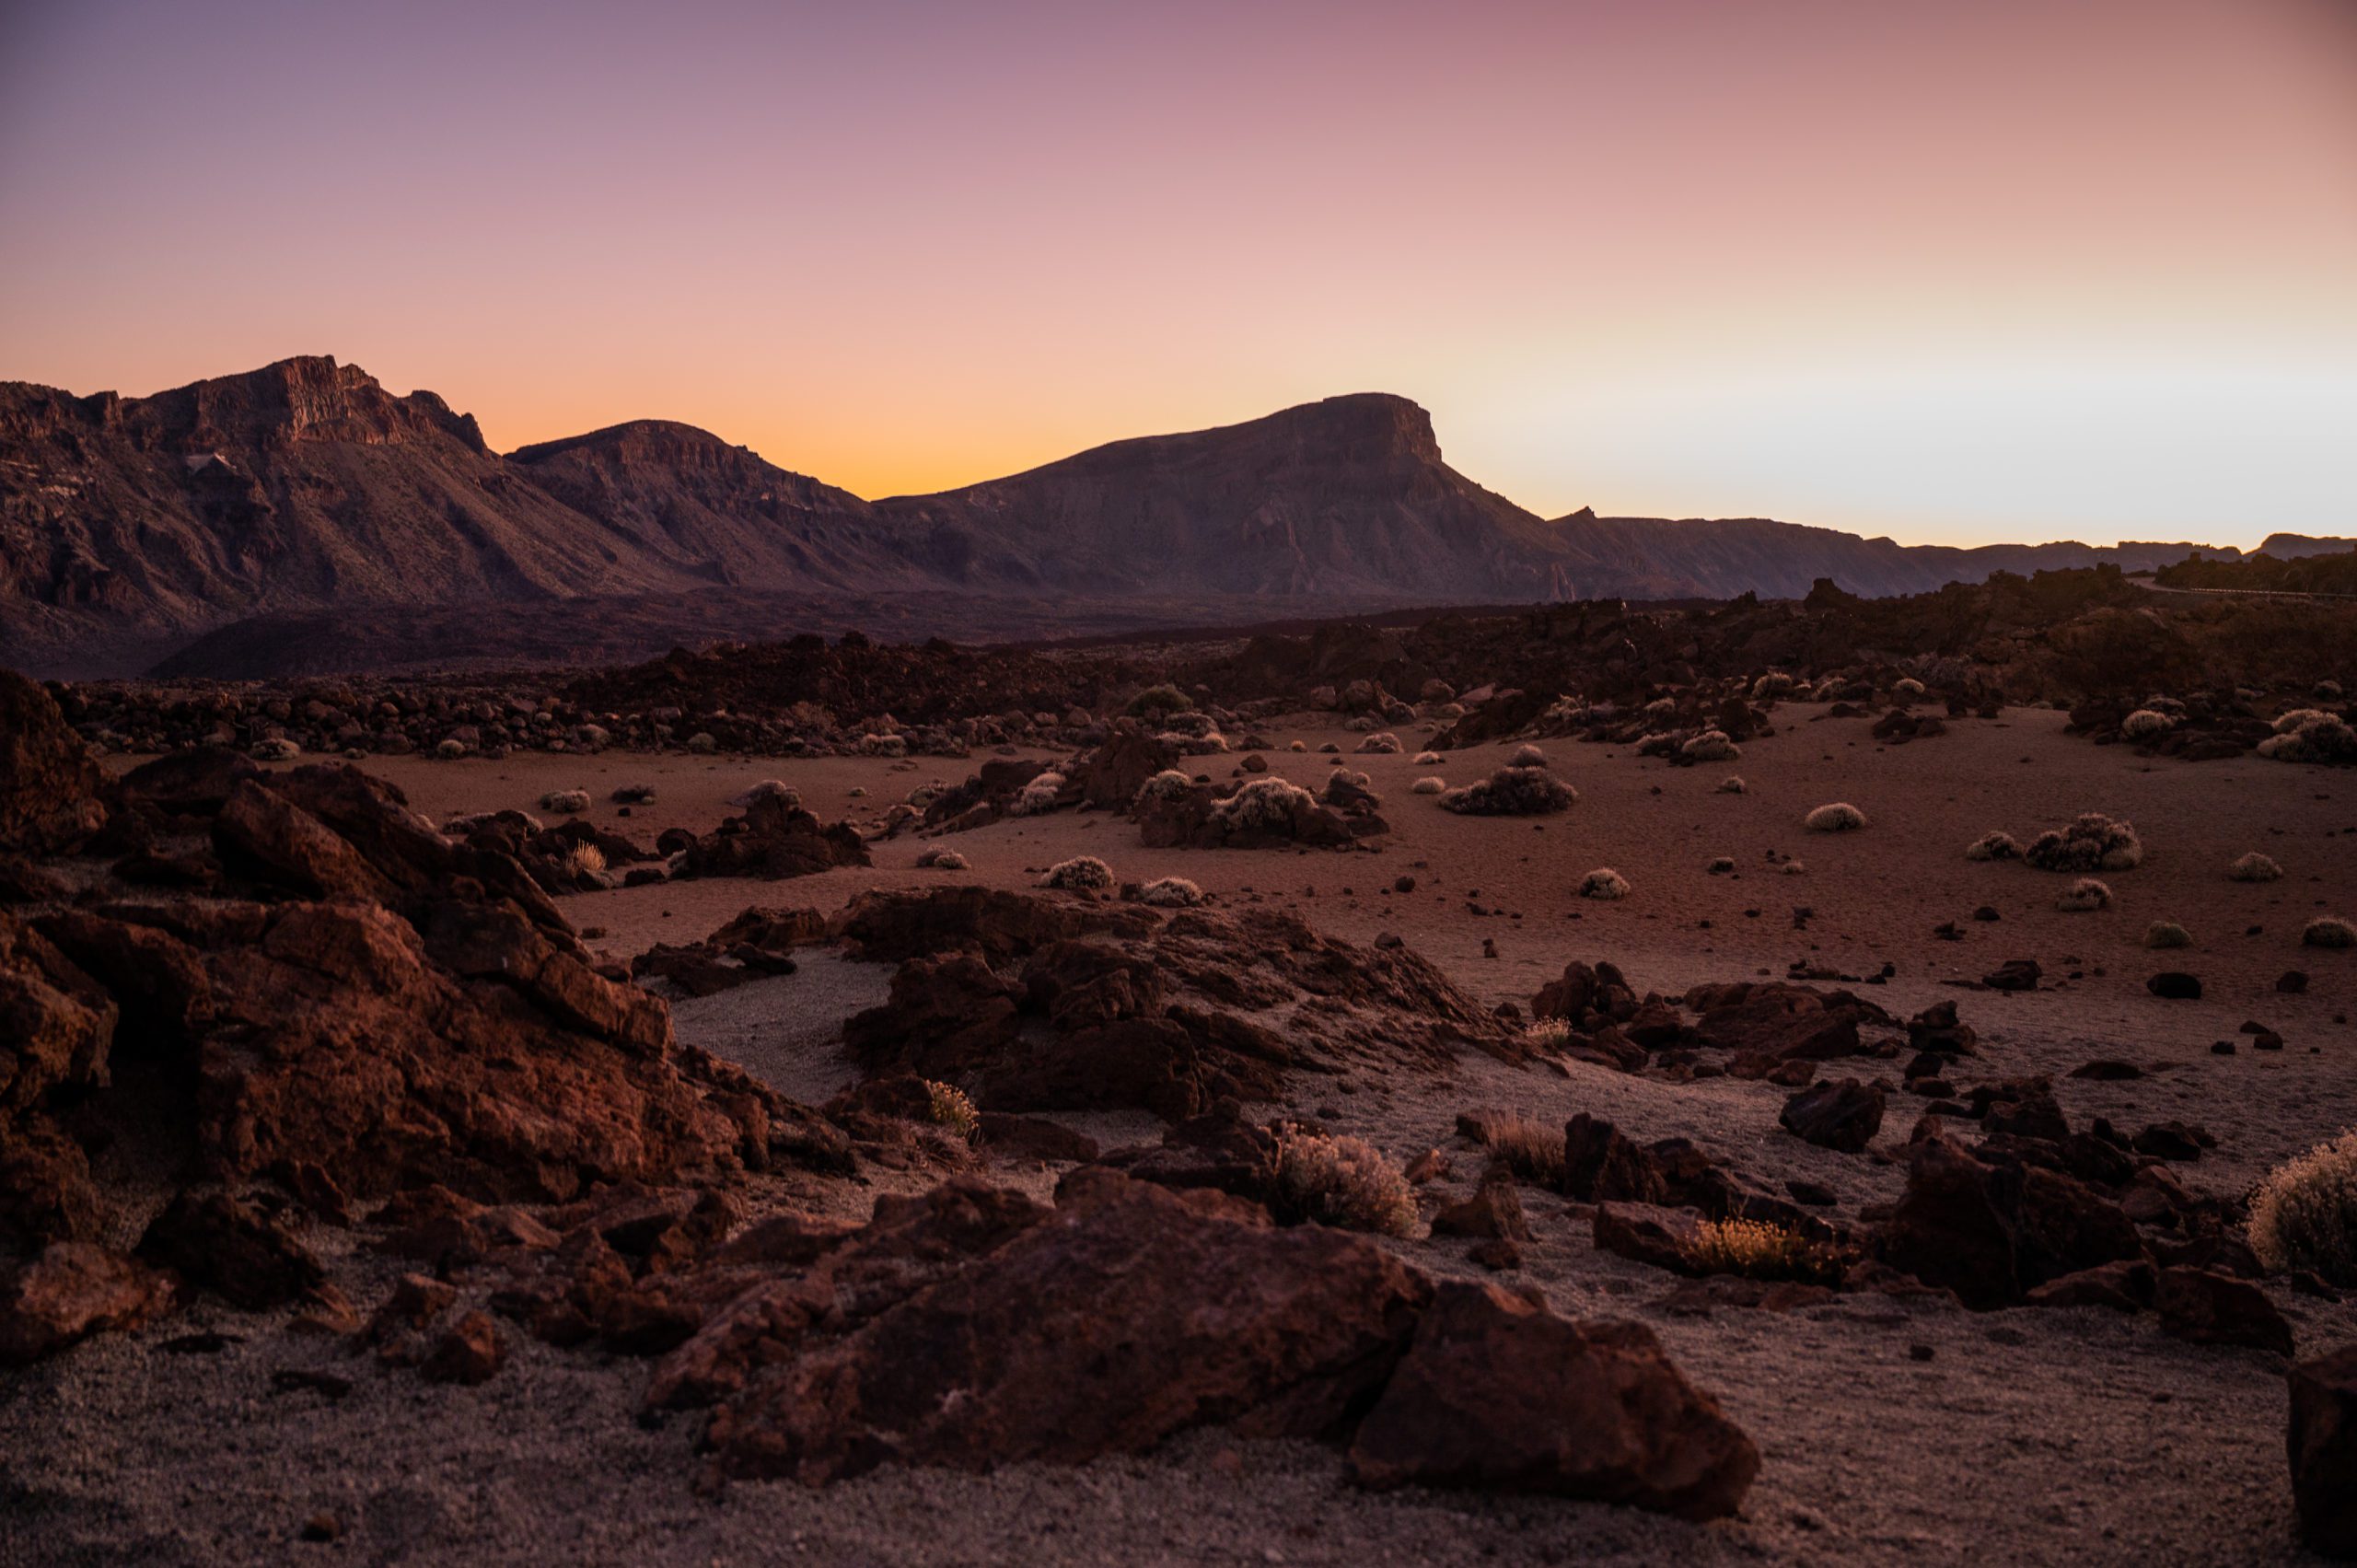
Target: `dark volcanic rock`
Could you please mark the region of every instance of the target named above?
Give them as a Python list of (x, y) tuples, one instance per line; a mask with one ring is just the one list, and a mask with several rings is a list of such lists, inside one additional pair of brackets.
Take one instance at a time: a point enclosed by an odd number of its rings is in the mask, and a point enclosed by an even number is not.
[(2290, 1356), (2293, 1347), (2291, 1327), (2259, 1287), (2246, 1281), (2207, 1270), (2177, 1266), (2162, 1269), (2155, 1300), (2164, 1330), (2194, 1342), (2253, 1347)]
[(1212, 1193), (1184, 1194), (1097, 1172), (1068, 1179), (1057, 1209), (962, 1269), (766, 1372), (714, 1415), (706, 1439), (728, 1474), (786, 1475), (822, 1484), (896, 1461), (979, 1469), (1028, 1459), (1068, 1463), (1149, 1448), (1179, 1430), (1225, 1420), (1250, 1436), (1331, 1436), (1387, 1376), (1433, 1287), (1406, 1265), (1364, 1239), (1313, 1225), (1273, 1230), (1260, 1211)]
[(0, 850), (39, 855), (75, 849), (107, 822), (103, 775), (47, 691), (15, 671), (0, 668)]
[(1418, 1324), (1407, 1353), (1349, 1448), (1353, 1474), (1362, 1484), (1475, 1487), (1541, 1493), (1636, 1505), (1696, 1520), (1724, 1516), (1738, 1509), (1760, 1462), (1752, 1442), (1671, 1365), (1649, 1329), (1631, 1322), (1571, 1322), (1495, 1286), (1445, 1283)]
[(2339, 1558), (2357, 1557), (2357, 1344), (2293, 1366), (2289, 1376), (2290, 1411), (2286, 1444), (2302, 1539), (2312, 1550)]
[(872, 864), (859, 834), (846, 823), (823, 824), (783, 792), (757, 791), (741, 816), (726, 819), (714, 831), (697, 839), (682, 858), (678, 875), (684, 877), (753, 877), (776, 879), (809, 875), (841, 866), (863, 866)]
[(297, 1240), (287, 1227), (225, 1193), (200, 1195), (183, 1191), (148, 1227), (138, 1247), (137, 1257), (148, 1263), (175, 1271), (193, 1287), (209, 1291), (247, 1310), (259, 1310), (294, 1301), (326, 1281), (326, 1272), (316, 1257)]
[(1847, 1153), (1861, 1153), (1879, 1130), (1885, 1109), (1885, 1095), (1879, 1086), (1847, 1077), (1840, 1081), (1821, 1083), (1798, 1092), (1787, 1100), (1780, 1115), (1781, 1125), (1810, 1144)]

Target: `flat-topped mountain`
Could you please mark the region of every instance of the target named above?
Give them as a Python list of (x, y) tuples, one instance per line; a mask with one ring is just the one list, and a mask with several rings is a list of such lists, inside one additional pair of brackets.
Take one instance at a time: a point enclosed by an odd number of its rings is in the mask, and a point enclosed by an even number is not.
[(2109, 562), (2138, 568), (2182, 559), (2190, 545), (1922, 547), (1776, 522), (1536, 516), (1448, 467), (1425, 410), (1385, 393), (1340, 396), (1213, 430), (1120, 440), (1031, 470), (936, 494), (867, 501), (684, 424), (645, 419), (498, 455), (469, 417), (425, 390), (396, 397), (359, 367), (308, 356), (137, 399), (0, 382), (0, 661), (52, 670), (129, 672), (233, 622), (331, 615), (356, 621), (434, 612), (451, 631), (450, 660), (471, 656), (466, 633), (570, 600), (586, 616), (630, 607), (631, 640), (702, 641), (698, 591), (777, 593), (783, 616), (819, 595), (847, 603), (910, 595), (972, 597), (971, 635), (994, 633), (993, 603), (1023, 605), (1010, 621), (1035, 634), (1040, 596), (1216, 603), (1223, 620), (1418, 604), (1802, 594), (1820, 576), (1868, 596), (1920, 591), (1991, 573)]
[(1098, 591), (1232, 593), (1282, 597), (1422, 595), (1432, 600), (1555, 598), (1554, 547), (1541, 521), (1446, 465), (1426, 412), (1405, 398), (1361, 393), (1301, 406), (1234, 426), (1114, 442), (1017, 475), (945, 494), (878, 502), (884, 515), (965, 534), (995, 574)]

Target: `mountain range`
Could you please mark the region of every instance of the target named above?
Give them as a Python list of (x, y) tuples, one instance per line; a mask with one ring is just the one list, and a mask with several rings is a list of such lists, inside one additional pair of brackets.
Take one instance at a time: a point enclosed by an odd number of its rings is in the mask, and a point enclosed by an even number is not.
[[(865, 500), (688, 425), (647, 419), (498, 454), (471, 418), (426, 390), (396, 397), (357, 366), (306, 356), (138, 399), (0, 382), (0, 662), (82, 673), (127, 673), (232, 625), (434, 625), (436, 645), (400, 653), (460, 661), (485, 651), (467, 633), (569, 606), (575, 615), (622, 614), (632, 644), (694, 642), (714, 634), (698, 605), (716, 589), (753, 625), (768, 595), (783, 613), (908, 598), (959, 606), (955, 621), (976, 636), (1037, 621), (1042, 601), (1111, 607), (1159, 604), (1216, 622), (1385, 607), (1616, 598), (1795, 597), (1822, 576), (1865, 596), (1910, 593), (2007, 572), (2113, 562), (2131, 570), (2182, 560), (2192, 544), (1921, 546), (1772, 521), (1535, 516), (1447, 466), (1425, 410), (1389, 394), (1342, 395), (1219, 429), (1118, 441), (1026, 472), (932, 495)], [(368, 637), (336, 638), (365, 662)]]

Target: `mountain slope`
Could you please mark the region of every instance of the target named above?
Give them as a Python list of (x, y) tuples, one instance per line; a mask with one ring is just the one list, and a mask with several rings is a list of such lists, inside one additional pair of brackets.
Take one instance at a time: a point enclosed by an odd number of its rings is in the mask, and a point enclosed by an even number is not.
[(1361, 393), (1294, 408), (1236, 426), (1115, 442), (1024, 473), (945, 494), (877, 502), (877, 512), (970, 538), (988, 577), (1107, 592), (1203, 592), (1297, 597), (1420, 593), (1439, 598), (1552, 598), (1554, 553), (1541, 521), (1446, 466), (1426, 412), (1405, 398)]
[(815, 603), (889, 622), (892, 599), (966, 596), (969, 635), (1037, 625), (1043, 602), (1221, 604), (1220, 618), (1374, 608), (1588, 598), (1798, 597), (1821, 576), (1867, 597), (1922, 591), (1953, 580), (2106, 561), (2139, 567), (2182, 559), (2187, 545), (1925, 547), (1774, 522), (1537, 517), (1448, 467), (1425, 410), (1385, 393), (1336, 397), (1222, 428), (1118, 441), (1026, 472), (937, 494), (865, 501), (685, 424), (646, 419), (496, 455), (473, 423), (428, 391), (396, 398), (359, 367), (301, 357), (137, 400), (0, 382), (0, 661), (50, 668), (130, 670), (232, 623), (356, 625), (400, 615), (411, 628), (447, 628), (452, 661), (470, 657), (469, 628), (505, 619), (497, 645), (614, 642), (593, 626), (517, 633), (560, 599), (625, 640), (705, 641), (719, 628), (702, 613), (716, 587), (735, 593), (730, 625), (762, 623), (744, 595), (775, 595), (781, 631)]

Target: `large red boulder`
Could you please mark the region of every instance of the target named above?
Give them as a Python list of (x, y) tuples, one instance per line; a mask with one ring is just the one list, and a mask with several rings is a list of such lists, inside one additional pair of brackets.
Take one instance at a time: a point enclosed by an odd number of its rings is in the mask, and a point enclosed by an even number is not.
[(1736, 1511), (1759, 1467), (1758, 1449), (1709, 1396), (1694, 1388), (1669, 1361), (1648, 1328), (1626, 1321), (1573, 1322), (1492, 1284), (1444, 1283), (1376, 1405), (1360, 1423), (1349, 1452), (1354, 1478), (1373, 1487), (1410, 1484), (1537, 1492), (1639, 1506), (1697, 1520), (1724, 1516)]
[(64, 1349), (97, 1331), (135, 1326), (169, 1309), (175, 1298), (172, 1278), (86, 1240), (53, 1241), (34, 1258), (0, 1274), (0, 1367), (23, 1365)]
[(726, 1473), (791, 1476), (821, 1484), (895, 1461), (980, 1470), (1023, 1460), (1078, 1463), (1109, 1453), (1144, 1451), (1188, 1427), (1225, 1423), (1249, 1435), (1332, 1436), (1384, 1381), (1432, 1287), (1403, 1261), (1361, 1237), (1316, 1226), (1274, 1230), (1260, 1209), (1211, 1192), (1178, 1193), (1098, 1171), (1067, 1181), (1056, 1210), (976, 1260), (859, 1326), (764, 1373), (713, 1418), (706, 1434)]

